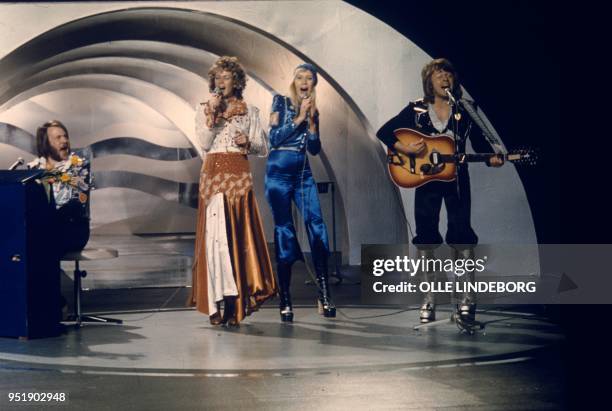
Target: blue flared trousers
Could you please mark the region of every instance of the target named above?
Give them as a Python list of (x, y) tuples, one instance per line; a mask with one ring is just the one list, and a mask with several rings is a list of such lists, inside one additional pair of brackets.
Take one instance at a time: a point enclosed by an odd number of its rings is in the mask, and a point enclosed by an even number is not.
[(318, 195), (317, 186), (312, 174), (306, 153), (288, 150), (272, 150), (268, 158), (265, 180), (265, 191), (267, 200), (271, 207), (275, 223), (274, 236), (277, 263), (291, 264), (298, 260), (304, 260), (297, 240), (295, 227), (293, 223), (291, 202), (294, 202), (303, 217), (315, 267), (326, 265), (329, 249), (327, 229), (323, 220)]

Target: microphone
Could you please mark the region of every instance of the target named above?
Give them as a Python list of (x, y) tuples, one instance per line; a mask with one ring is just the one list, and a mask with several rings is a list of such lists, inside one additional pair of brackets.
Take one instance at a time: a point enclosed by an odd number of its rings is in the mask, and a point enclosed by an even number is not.
[(207, 104), (208, 108), (213, 111), (215, 112), (224, 111), (224, 107), (223, 92), (218, 86), (214, 88), (212, 92), (212, 96), (215, 97), (220, 98), (219, 103), (214, 110), (211, 106), (210, 100)]
[[(308, 110), (305, 113), (307, 126), (309, 129), (310, 125), (310, 110)], [(301, 96), (302, 100), (307, 98), (310, 96), (306, 93), (302, 93)]]
[(456, 105), (456, 100), (452, 93), (451, 94), (450, 88), (446, 88), (444, 89), (449, 99), (449, 102)]
[(23, 165), (24, 163), (24, 159), (20, 157), (18, 157), (17, 161), (12, 164), (8, 169), (9, 171), (13, 171), (14, 170), (19, 166)]
[[(308, 93), (304, 93), (303, 95), (302, 93), (302, 100), (304, 100), (306, 98), (310, 98), (310, 95)], [(307, 109), (305, 115), (306, 113), (306, 118), (309, 119), (310, 119), (310, 109)]]
[(303, 100), (308, 98), (310, 96), (306, 93), (302, 93), (304, 94), (301, 94), (301, 99)]

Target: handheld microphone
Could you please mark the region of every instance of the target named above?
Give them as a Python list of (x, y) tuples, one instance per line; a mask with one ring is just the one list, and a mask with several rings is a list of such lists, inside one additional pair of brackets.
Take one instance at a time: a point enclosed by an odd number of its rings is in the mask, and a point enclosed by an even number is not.
[(307, 93), (303, 93), (302, 95), (301, 93), (301, 99), (303, 100), (309, 98), (309, 95)]
[[(307, 125), (307, 127), (310, 127), (310, 110), (307, 110), (305, 113)], [(310, 96), (306, 93), (302, 93), (301, 96), (302, 100), (307, 98)]]
[(24, 163), (24, 159), (20, 157), (18, 157), (17, 161), (11, 165), (8, 169), (9, 171), (13, 171), (14, 170), (19, 166), (23, 165)]
[(212, 93), (212, 97), (220, 98), (218, 104), (213, 110), (212, 105), (209, 101), (208, 106), (208, 107), (212, 110), (216, 112), (225, 110), (225, 105), (223, 97), (223, 92), (218, 86), (213, 89)]

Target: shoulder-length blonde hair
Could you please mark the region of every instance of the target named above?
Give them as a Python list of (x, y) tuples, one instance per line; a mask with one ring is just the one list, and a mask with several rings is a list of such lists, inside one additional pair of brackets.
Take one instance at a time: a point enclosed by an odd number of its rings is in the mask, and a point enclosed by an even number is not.
[[(297, 114), (299, 114), (300, 106), (302, 101), (302, 97), (298, 93), (295, 87), (295, 79), (299, 73), (306, 72), (306, 71), (311, 72), (311, 71), (305, 68), (296, 69), (291, 83), (289, 87), (289, 97), (295, 109)], [(314, 85), (311, 93), (312, 103), (312, 107), (311, 109), (314, 114), (317, 110), (316, 103), (316, 87)]]
[(243, 92), (246, 86), (247, 77), (244, 69), (240, 63), (237, 57), (229, 56), (223, 56), (218, 59), (208, 71), (209, 87), (209, 91), (213, 94), (215, 87), (215, 75), (220, 71), (227, 71), (232, 73), (234, 84), (234, 96), (242, 100)]

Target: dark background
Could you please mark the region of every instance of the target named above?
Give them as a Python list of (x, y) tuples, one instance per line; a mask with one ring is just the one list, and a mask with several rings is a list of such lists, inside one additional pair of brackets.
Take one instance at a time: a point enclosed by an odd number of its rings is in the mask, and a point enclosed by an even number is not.
[[(508, 148), (529, 147), (539, 149), (539, 163), (532, 169), (519, 169), (534, 219), (539, 243), (611, 243), (608, 192), (612, 187), (606, 175), (609, 129), (608, 65), (609, 42), (603, 33), (609, 32), (609, 13), (595, 8), (591, 2), (572, 3), (565, 11), (561, 2), (495, 1), (405, 1), (353, 1), (349, 2), (385, 22), (414, 42), (432, 57), (448, 57), (460, 73), (462, 83), (483, 109)], [(612, 317), (612, 305), (563, 305), (543, 307), (544, 311), (565, 329), (566, 338), (561, 350), (567, 390), (566, 394), (567, 409), (588, 409), (588, 404), (602, 404), (597, 398), (610, 391), (596, 369), (605, 370), (609, 364), (608, 319)], [(563, 61), (564, 82), (560, 81)], [(565, 95), (561, 106), (561, 89)]]
[[(434, 1), (348, 1), (385, 22), (408, 38), (434, 58), (446, 57), (455, 65), (464, 86), (484, 110), (508, 149), (529, 147), (538, 150), (539, 159), (535, 168), (522, 167), (518, 169), (531, 207), (539, 243), (575, 242), (570, 238), (563, 238), (561, 231), (560, 152), (560, 58), (559, 23), (551, 9), (552, 3), (519, 1)], [(492, 213), (504, 212), (491, 209)]]

